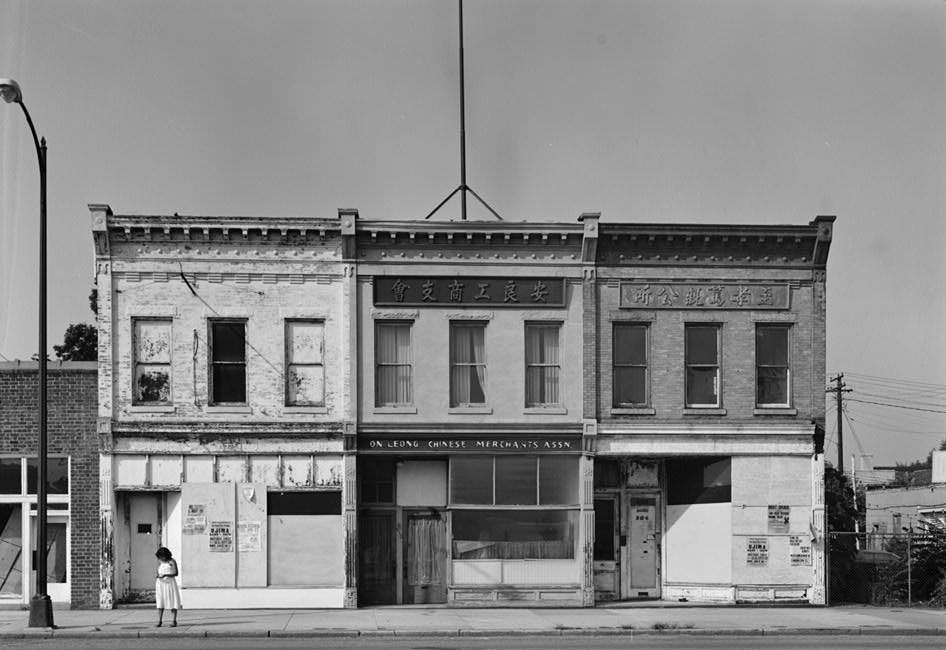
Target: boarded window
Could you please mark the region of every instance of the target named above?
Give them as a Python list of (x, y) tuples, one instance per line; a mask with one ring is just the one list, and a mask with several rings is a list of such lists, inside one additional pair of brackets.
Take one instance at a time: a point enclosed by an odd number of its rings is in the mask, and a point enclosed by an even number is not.
[(210, 331), (212, 404), (246, 403), (246, 360), (245, 321), (228, 321), (212, 321)]
[(526, 361), (526, 385), (525, 390), (527, 407), (557, 405), (561, 403), (559, 388), (560, 369), (559, 337), (561, 326), (557, 324), (536, 324), (528, 323), (525, 327)]
[(647, 380), (648, 370), (647, 343), (648, 325), (619, 323), (614, 325), (613, 334), (613, 398), (612, 403), (614, 407), (629, 407), (646, 405), (648, 401)]
[(484, 345), (486, 324), (479, 322), (451, 322), (450, 329), (450, 407), (485, 404), (486, 366)]
[(413, 403), (412, 390), (412, 375), (411, 322), (384, 322), (376, 324), (375, 352), (376, 368), (375, 405), (380, 406), (388, 406), (409, 405)]
[(133, 393), (133, 404), (167, 404), (171, 402), (171, 319), (134, 319), (133, 325), (134, 380)]
[(685, 331), (686, 398), (686, 406), (695, 407), (716, 407), (720, 405), (719, 394), (719, 327), (715, 325), (687, 325)]
[(286, 322), (287, 367), (286, 372), (286, 404), (296, 406), (324, 406), (324, 367), (323, 362), (324, 340), (324, 323), (320, 321), (300, 321), (293, 320)]
[(757, 325), (756, 334), (756, 402), (758, 406), (790, 406), (790, 399), (789, 325)]

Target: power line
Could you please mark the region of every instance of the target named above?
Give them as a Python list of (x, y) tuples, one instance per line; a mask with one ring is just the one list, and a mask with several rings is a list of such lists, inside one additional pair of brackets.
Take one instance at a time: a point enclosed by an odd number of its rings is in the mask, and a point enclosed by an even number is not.
[(946, 414), (946, 410), (936, 410), (916, 407), (901, 405), (877, 402), (866, 400), (862, 400), (848, 397), (848, 401), (897, 408), (917, 411)]
[(849, 372), (846, 374), (852, 377), (878, 381), (883, 382), (888, 382), (906, 384), (911, 384), (938, 388), (946, 390), (946, 384), (942, 384), (897, 378), (892, 378), (866, 374), (862, 373)]

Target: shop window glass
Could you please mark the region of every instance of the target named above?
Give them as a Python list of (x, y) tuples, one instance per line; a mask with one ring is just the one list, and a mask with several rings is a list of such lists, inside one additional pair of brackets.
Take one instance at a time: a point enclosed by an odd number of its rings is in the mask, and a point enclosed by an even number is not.
[(0, 458), (0, 494), (21, 494), (22, 487), (21, 482), (21, 462), (20, 458)]
[(621, 487), (621, 468), (619, 462), (613, 459), (608, 459), (597, 457), (594, 462), (594, 488), (616, 488)]
[(66, 549), (67, 544), (66, 523), (61, 521), (47, 522), (47, 583), (65, 583), (67, 578)]
[(167, 404), (171, 402), (171, 319), (134, 319), (133, 325), (134, 382), (133, 393), (133, 404)]
[(667, 459), (666, 465), (668, 488), (668, 504), (675, 505), (706, 503), (722, 503), (731, 501), (731, 459), (727, 457), (696, 457), (690, 458)]
[(376, 359), (375, 392), (375, 406), (390, 406), (409, 405), (413, 403), (412, 388), (412, 365), (411, 332), (412, 322), (378, 322), (376, 328), (375, 355)]
[(578, 510), (455, 510), (452, 515), (453, 555), (454, 560), (489, 559), (570, 559), (575, 557), (575, 540), (578, 522)]
[(756, 403), (760, 406), (788, 406), (790, 402), (789, 326), (783, 325), (758, 325), (756, 331)]
[(495, 457), (495, 474), (496, 496), (495, 503), (499, 505), (537, 505), (537, 491), (536, 458), (532, 456), (510, 456), (506, 457)]
[(18, 596), (22, 594), (22, 582), (21, 561), (23, 541), (22, 536), (22, 513), (20, 504), (0, 504), (0, 595)]
[(648, 370), (647, 349), (648, 325), (620, 323), (613, 326), (613, 406), (617, 408), (639, 406), (647, 404), (647, 374)]
[[(47, 458), (47, 494), (68, 494), (69, 490), (68, 467), (68, 458)], [(27, 490), (28, 494), (37, 494), (38, 460), (30, 457), (27, 461)]]
[(579, 471), (578, 458), (570, 456), (539, 456), (539, 485), (540, 505), (579, 505)]
[(383, 460), (366, 460), (359, 459), (360, 497), (363, 504), (393, 504), (395, 500), (395, 461)]
[(560, 364), (559, 349), (560, 324), (526, 324), (525, 329), (526, 351), (526, 384), (525, 391), (527, 408), (561, 404), (559, 390)]
[(286, 404), (292, 406), (320, 406), (324, 404), (324, 371), (323, 360), (324, 324), (320, 321), (299, 321), (291, 320), (286, 322)]
[(595, 499), (594, 504), (595, 527), (594, 554), (594, 561), (615, 561), (615, 538), (614, 519), (615, 501), (612, 497), (605, 499)]
[(211, 377), (212, 395), (211, 402), (215, 404), (246, 403), (246, 358), (245, 321), (211, 321)]
[(450, 327), (450, 407), (486, 404), (485, 389), (486, 363), (484, 345), (486, 324), (479, 322), (451, 322)]
[(687, 325), (685, 331), (686, 398), (686, 405), (692, 407), (719, 407), (719, 327), (714, 325)]
[(467, 504), (476, 505), (493, 503), (493, 458), (488, 456), (475, 456), (471, 457), (456, 457), (451, 460), (451, 502), (455, 504)]

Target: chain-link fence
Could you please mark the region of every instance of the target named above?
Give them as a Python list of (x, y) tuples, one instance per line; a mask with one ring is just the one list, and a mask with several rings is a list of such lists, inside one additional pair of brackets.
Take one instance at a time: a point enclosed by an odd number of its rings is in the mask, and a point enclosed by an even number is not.
[(946, 607), (946, 526), (930, 525), (926, 530), (897, 533), (875, 533), (831, 532), (827, 535), (828, 567), (828, 599), (830, 604), (849, 603), (860, 603), (889, 606), (904, 606), (927, 605)]

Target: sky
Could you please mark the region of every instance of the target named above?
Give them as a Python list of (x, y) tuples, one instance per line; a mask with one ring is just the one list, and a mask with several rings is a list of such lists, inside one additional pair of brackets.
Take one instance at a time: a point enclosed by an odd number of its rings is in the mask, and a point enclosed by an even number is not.
[[(875, 466), (923, 457), (946, 436), (946, 4), (939, 0), (465, 0), (467, 183), (506, 219), (572, 221), (583, 211), (600, 211), (605, 222), (805, 224), (818, 215), (838, 215), (828, 266), (827, 368), (854, 389), (844, 407), (845, 454), (872, 454)], [(0, 0), (0, 76), (18, 80), (38, 131), (48, 139), (49, 255), (49, 343), (58, 343), (69, 322), (93, 322), (87, 299), (93, 280), (89, 203), (108, 203), (116, 213), (334, 217), (338, 208), (358, 208), (363, 219), (422, 219), (459, 183), (457, 5), (449, 0)], [(28, 359), (36, 350), (38, 173), (31, 135), (17, 106), (1, 104), (0, 117), (0, 359)], [(828, 455), (837, 454), (833, 404), (828, 406)], [(458, 217), (456, 198), (437, 217)], [(471, 219), (490, 218), (471, 201)]]

